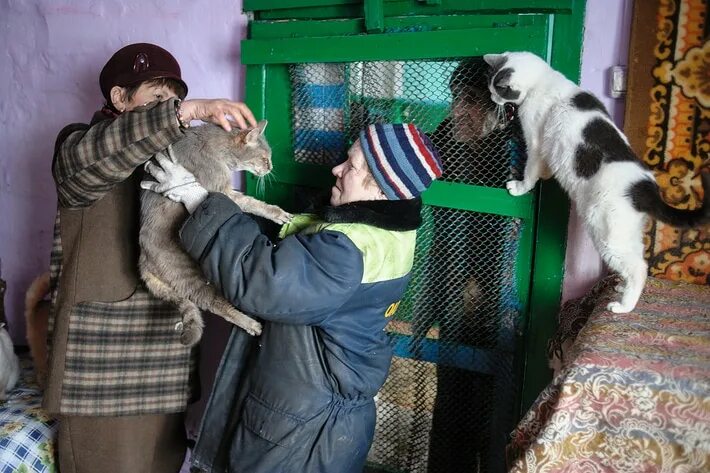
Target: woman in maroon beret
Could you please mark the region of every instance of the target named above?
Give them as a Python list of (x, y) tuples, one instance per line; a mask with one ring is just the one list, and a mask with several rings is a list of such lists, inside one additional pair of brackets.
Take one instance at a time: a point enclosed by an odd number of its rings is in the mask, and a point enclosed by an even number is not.
[(127, 45), (112, 56), (101, 71), (99, 83), (106, 102), (88, 124), (71, 124), (58, 133), (52, 167), (58, 195), (58, 206), (51, 263), (53, 302), (49, 376), (43, 407), (60, 418), (58, 448), (61, 473), (138, 473), (178, 473), (187, 448), (183, 421), (185, 409), (193, 394), (191, 373), (196, 364), (191, 349), (180, 344), (180, 315), (173, 306), (153, 297), (140, 281), (137, 269), (138, 243), (139, 185), (143, 164), (158, 152), (180, 139), (191, 120), (209, 121), (229, 130), (233, 124), (243, 128), (256, 123), (246, 104), (226, 100), (184, 99), (188, 92), (177, 61), (167, 50), (155, 45), (144, 43)]

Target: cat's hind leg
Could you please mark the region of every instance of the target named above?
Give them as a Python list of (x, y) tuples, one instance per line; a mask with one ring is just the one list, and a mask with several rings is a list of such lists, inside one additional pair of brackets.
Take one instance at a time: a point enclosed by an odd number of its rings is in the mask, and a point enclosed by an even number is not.
[(203, 310), (213, 313), (238, 326), (251, 335), (260, 335), (262, 328), (261, 323), (253, 319), (237, 309), (219, 293), (215, 287), (211, 284), (202, 284), (196, 287), (185, 288), (188, 296), (197, 306)]
[(182, 344), (187, 346), (191, 346), (197, 343), (202, 337), (204, 326), (202, 315), (198, 306), (186, 298), (180, 296), (169, 286), (152, 273), (145, 271), (141, 274), (145, 283), (152, 294), (161, 299), (172, 303), (176, 305), (182, 317), (182, 321), (175, 328), (181, 331), (180, 339)]
[(174, 291), (182, 295), (202, 310), (211, 312), (238, 326), (251, 335), (260, 335), (262, 327), (260, 323), (240, 311), (224, 298), (217, 288), (205, 279), (197, 265), (185, 254), (171, 264), (178, 265), (177, 260), (184, 257), (184, 261), (188, 263), (180, 277), (170, 282), (175, 285)]
[(229, 322), (234, 324), (245, 330), (248, 334), (253, 336), (260, 335), (262, 330), (262, 325), (258, 322), (237, 309), (229, 302), (217, 294), (216, 297), (210, 299), (210, 303), (202, 308), (222, 317)]
[(204, 321), (200, 310), (198, 306), (186, 299), (182, 299), (178, 306), (183, 318), (182, 323), (180, 327), (181, 331), (180, 340), (183, 345), (190, 346), (195, 345), (202, 337), (204, 329)]
[(621, 296), (621, 300), (610, 302), (607, 306), (608, 310), (615, 313), (624, 313), (631, 312), (635, 307), (639, 299), (644, 288), (647, 274), (647, 264), (643, 259), (642, 255), (632, 256), (628, 255), (623, 259), (617, 259), (618, 266), (614, 267), (608, 263), (611, 268), (618, 272), (624, 281), (621, 287), (617, 286), (616, 290), (622, 290)]
[(643, 246), (642, 239), (643, 218), (641, 214), (625, 214), (623, 219), (619, 218), (609, 225), (606, 235), (595, 238), (595, 242), (602, 258), (610, 269), (618, 273), (623, 281), (615, 287), (616, 291), (621, 293), (621, 300), (612, 302), (607, 305), (608, 310), (615, 313), (624, 313), (631, 312), (635, 307), (641, 295), (645, 284), (647, 273), (647, 264), (643, 257)]

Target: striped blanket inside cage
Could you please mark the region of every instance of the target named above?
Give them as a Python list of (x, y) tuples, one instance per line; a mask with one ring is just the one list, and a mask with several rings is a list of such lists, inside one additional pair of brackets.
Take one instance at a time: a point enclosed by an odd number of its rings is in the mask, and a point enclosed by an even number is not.
[(294, 153), (296, 162), (330, 165), (338, 164), (344, 158), (347, 145), (344, 123), (347, 93), (345, 78), (345, 65), (341, 63), (328, 64), (321, 63), (317, 64), (296, 64), (291, 67), (293, 101)]

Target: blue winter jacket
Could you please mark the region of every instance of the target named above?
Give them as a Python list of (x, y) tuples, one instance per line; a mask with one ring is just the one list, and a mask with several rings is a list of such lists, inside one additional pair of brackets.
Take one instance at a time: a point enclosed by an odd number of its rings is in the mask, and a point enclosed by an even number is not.
[(183, 246), (199, 263), (207, 278), (219, 287), (226, 298), (239, 309), (264, 321), (263, 333), (254, 339), (235, 327), (223, 356), (193, 455), (193, 466), (211, 472), (256, 473), (362, 473), (375, 428), (374, 396), (386, 379), (393, 353), (384, 328), (405, 291), (413, 261), (416, 228), (420, 222), (421, 201), (377, 201), (330, 208), (323, 220), (301, 214), (281, 230), (282, 240), (273, 245), (254, 221), (222, 194), (212, 194), (181, 228)]

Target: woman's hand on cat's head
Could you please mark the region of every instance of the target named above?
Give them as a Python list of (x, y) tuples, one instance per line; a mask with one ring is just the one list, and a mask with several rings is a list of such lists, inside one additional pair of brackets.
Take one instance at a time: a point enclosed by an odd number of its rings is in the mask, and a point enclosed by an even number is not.
[(231, 131), (233, 122), (242, 129), (256, 126), (256, 121), (253, 114), (246, 104), (225, 99), (190, 99), (182, 102), (180, 106), (181, 119), (187, 122), (194, 120), (200, 120), (213, 123), (219, 125), (227, 131)]

